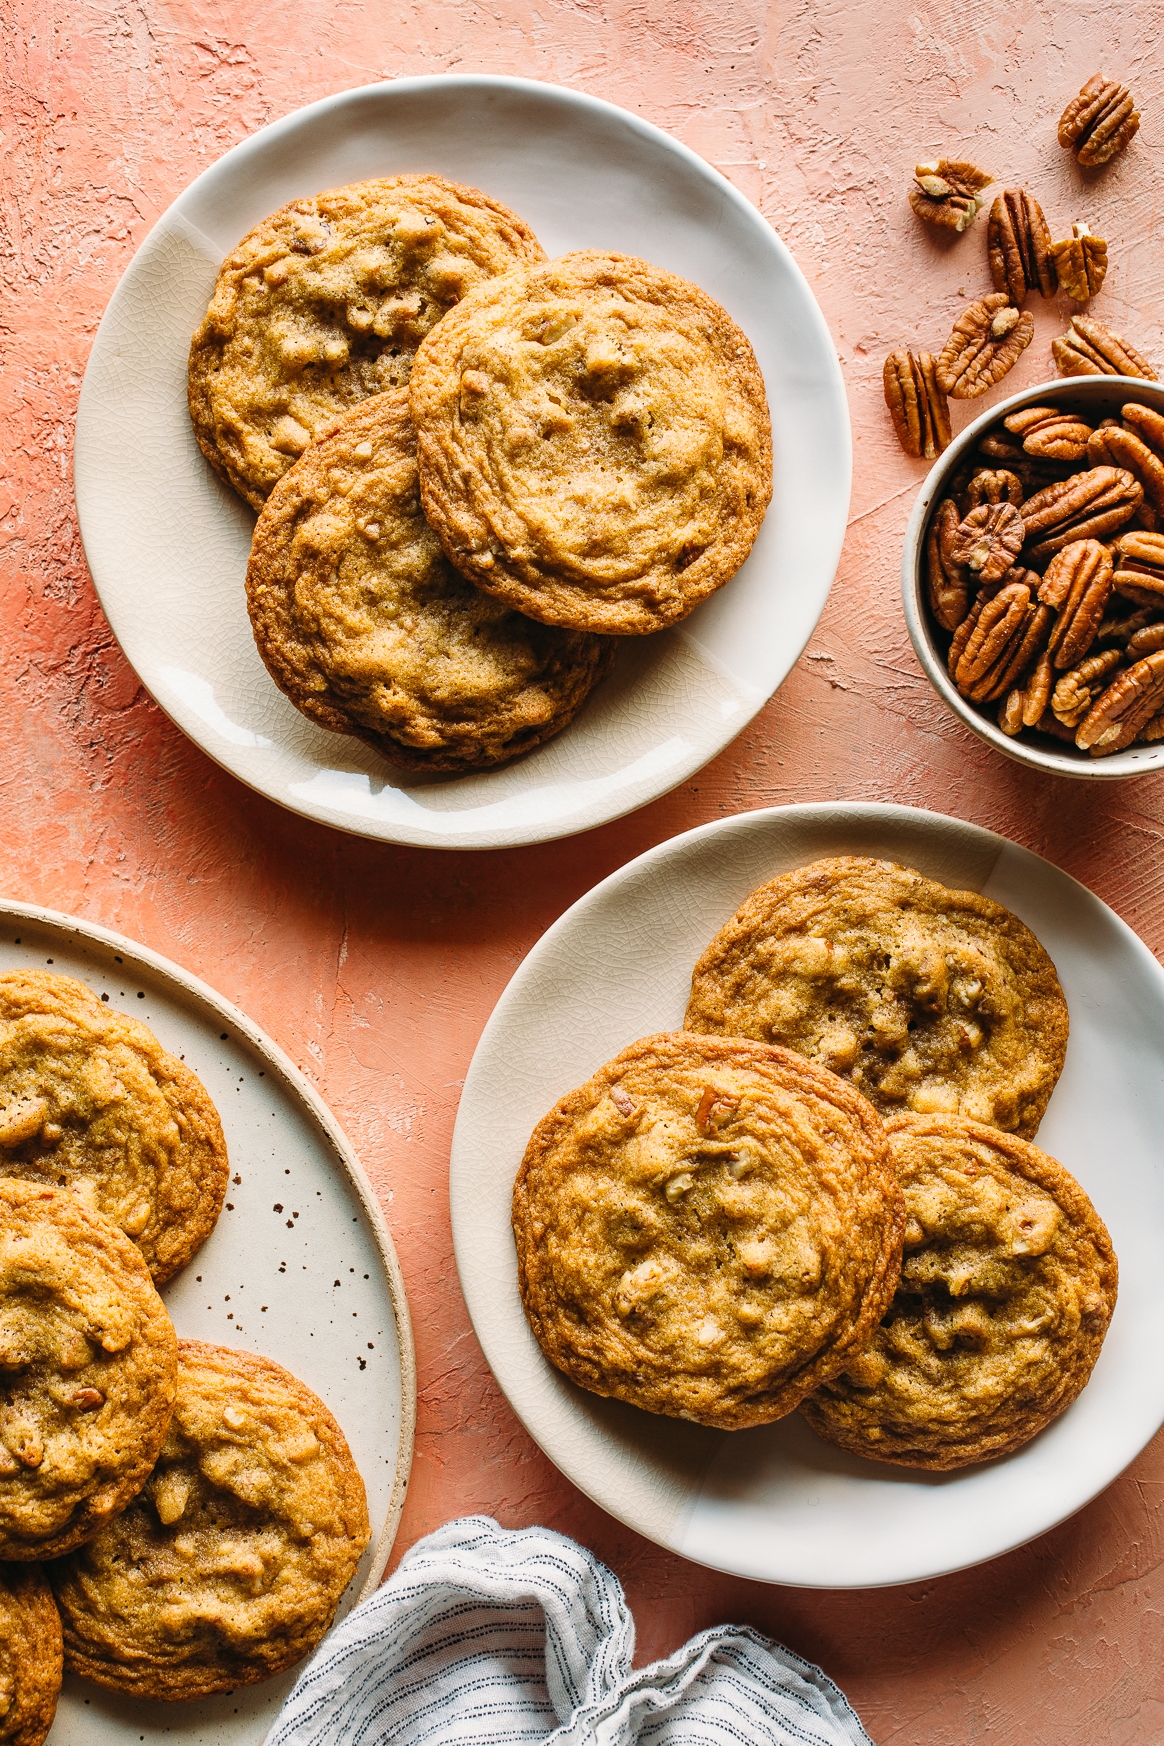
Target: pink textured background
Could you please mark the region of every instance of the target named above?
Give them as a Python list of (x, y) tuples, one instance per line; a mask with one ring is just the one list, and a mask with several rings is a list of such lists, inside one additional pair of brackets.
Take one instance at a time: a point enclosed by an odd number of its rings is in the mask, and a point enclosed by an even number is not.
[[(768, 803), (835, 797), (891, 799), (944, 810), (1000, 830), (1064, 866), (1108, 901), (1159, 951), (1164, 943), (1161, 779), (1109, 785), (1043, 781), (990, 753), (942, 712), (911, 655), (896, 595), (901, 532), (923, 467), (896, 450), (880, 398), (880, 363), (894, 345), (940, 345), (964, 296), (986, 290), (984, 224), (953, 245), (919, 227), (903, 201), (916, 157), (964, 154), (1040, 196), (1056, 236), (1082, 215), (1111, 243), (1112, 270), (1096, 311), (1163, 364), (1157, 231), (1164, 163), (1164, 74), (1154, 53), (1161, 5), (1038, 0), (931, 1), (762, 0), (306, 0), (229, 5), (222, 0), (10, 0), (3, 12), (2, 246), (3, 620), (0, 888), (121, 929), (187, 965), (247, 1009), (313, 1076), (361, 1153), (386, 1204), (412, 1300), (422, 1390), (415, 1466), (397, 1552), (455, 1513), (486, 1510), (507, 1524), (546, 1522), (588, 1543), (622, 1576), (637, 1616), (642, 1659), (725, 1617), (750, 1622), (821, 1662), (850, 1694), (879, 1745), (1154, 1746), (1164, 1737), (1164, 1437), (1086, 1512), (1026, 1549), (954, 1578), (868, 1596), (770, 1589), (701, 1571), (635, 1537), (576, 1494), (531, 1444), (500, 1397), (468, 1327), (456, 1282), (447, 1213), (446, 1160), (460, 1082), (483, 1022), (517, 962), (546, 926), (589, 885), (646, 847), (706, 819)], [(646, 114), (722, 168), (783, 232), (820, 298), (845, 367), (857, 446), (852, 528), (832, 598), (805, 658), (749, 730), (693, 782), (630, 819), (570, 842), (497, 855), (430, 854), (380, 847), (306, 824), (245, 791), (187, 743), (145, 696), (111, 638), (81, 556), (72, 503), (69, 447), (77, 393), (92, 336), (111, 289), (149, 225), (193, 175), (248, 132), (313, 98), (383, 77), (455, 70), (511, 72), (577, 86)], [(1088, 182), (1054, 141), (1060, 107), (1098, 66), (1132, 83), (1146, 120), (1126, 158)], [(1038, 336), (1004, 391), (1049, 375), (1048, 340), (1063, 316), (1038, 305)]]

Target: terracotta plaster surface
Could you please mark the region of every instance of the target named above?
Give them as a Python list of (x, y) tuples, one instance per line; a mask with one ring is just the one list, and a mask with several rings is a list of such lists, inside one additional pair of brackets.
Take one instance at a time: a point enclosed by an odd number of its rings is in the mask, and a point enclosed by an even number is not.
[[(558, 1476), (513, 1420), (476, 1347), (457, 1288), (447, 1214), (447, 1154), (460, 1084), (480, 1029), (512, 970), (543, 929), (587, 887), (643, 849), (702, 821), (759, 805), (834, 797), (895, 800), (944, 810), (1008, 834), (1087, 882), (1159, 951), (1164, 947), (1164, 777), (1112, 785), (1046, 781), (995, 755), (945, 715), (912, 656), (897, 600), (900, 539), (923, 468), (896, 449), (881, 400), (881, 362), (892, 346), (941, 344), (964, 297), (987, 290), (984, 224), (955, 242), (921, 229), (904, 202), (909, 169), (920, 156), (968, 156), (1039, 195), (1057, 236), (1081, 216), (1110, 241), (1111, 273), (1095, 312), (1164, 364), (1158, 223), (1164, 183), (1164, 73), (1156, 47), (1164, 16), (1159, 2), (895, 0), (560, 0), (253, 0), (9, 0), (4, 10), (0, 174), (3, 622), (0, 890), (117, 927), (188, 966), (246, 1009), (310, 1072), (368, 1165), (396, 1238), (415, 1315), (421, 1394), (416, 1464), (397, 1551), (454, 1514), (481, 1509), (512, 1525), (540, 1521), (580, 1537), (619, 1572), (637, 1616), (641, 1660), (670, 1650), (694, 1630), (726, 1618), (753, 1623), (821, 1662), (849, 1693), (880, 1746), (1153, 1746), (1164, 1738), (1164, 1437), (1091, 1507), (1033, 1545), (961, 1576), (873, 1595), (786, 1591), (710, 1574), (659, 1550), (605, 1517)], [(94, 329), (117, 278), (155, 217), (199, 170), (249, 131), (316, 97), (384, 77), (455, 70), (510, 72), (577, 86), (647, 115), (718, 165), (782, 230), (822, 302), (845, 369), (856, 437), (852, 527), (832, 598), (804, 659), (748, 731), (690, 784), (633, 817), (576, 840), (494, 855), (397, 851), (309, 825), (244, 790), (185, 741), (144, 695), (110, 635), (82, 560), (72, 505), (69, 446), (77, 392)], [(1062, 104), (1099, 67), (1129, 81), (1145, 112), (1139, 139), (1111, 169), (1086, 177), (1053, 139)], [(1037, 338), (999, 395), (1049, 374), (1048, 342), (1064, 315), (1035, 302)]]

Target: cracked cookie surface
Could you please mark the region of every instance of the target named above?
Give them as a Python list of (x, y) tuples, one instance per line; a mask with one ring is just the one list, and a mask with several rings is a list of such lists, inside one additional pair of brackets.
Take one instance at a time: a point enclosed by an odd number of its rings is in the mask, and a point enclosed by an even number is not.
[(166, 1433), (173, 1404), (177, 1354), (175, 1334), (138, 1249), (119, 1229), (60, 1188), (0, 1179), (0, 1558), (20, 1561), (58, 1557), (92, 1535), (134, 1496), (149, 1474)]
[(520, 269), (471, 293), (419, 348), (409, 390), (418, 440), (424, 509), (448, 556), (479, 587), (543, 622), (615, 635), (640, 635), (674, 624), (730, 578), (748, 555), (771, 497), (772, 457), (769, 416), (761, 374), (747, 338), (718, 304), (688, 281), (631, 256), (584, 250)]
[(274, 1676), (310, 1654), (326, 1632), (370, 1536), (363, 1483), (334, 1416), (308, 1387), (268, 1358), (194, 1341), (181, 1341), (175, 1414), (154, 1471), (135, 1502), (86, 1545), (48, 1570), (63, 1622), (65, 1669), (105, 1687), (163, 1701), (199, 1698)]
[(612, 661), (612, 640), (537, 623), (476, 589), (446, 558), (420, 507), (415, 441), (405, 389), (369, 398), (307, 452), (273, 490), (256, 528), (247, 578), (248, 611), (261, 656), (279, 686), (305, 714), (327, 728), (357, 735), (408, 769), (462, 772), (498, 766), (545, 742), (567, 725)]
[(790, 1052), (739, 1039), (667, 1033), (634, 1043), (551, 1110), (531, 1137), (514, 1187), (513, 1218), (524, 1310), (547, 1358), (581, 1387), (651, 1410), (730, 1430), (781, 1418), (868, 1341), (896, 1287), (905, 1213), (880, 1122), (870, 1105), (847, 1084)]
[(405, 175), (361, 182), (290, 202), (255, 226), (224, 261), (206, 317), (192, 340), (188, 379), (189, 407), (197, 439), (210, 464), (256, 509), (308, 443), (359, 400), (407, 382), (416, 348), (426, 333), (474, 286), (527, 260), (544, 260), (544, 252), (522, 219), (481, 191), (430, 175)]
[(864, 857), (837, 857), (801, 867), (756, 889), (709, 945), (695, 967), (685, 1029), (748, 1036), (788, 1047), (850, 1079), (882, 1112), (958, 1113), (1030, 1139), (1035, 1133), (1063, 1066), (1068, 1034), (1067, 1009), (1053, 963), (1030, 929), (1004, 907), (974, 892), (953, 890), (906, 867)]
[(59, 1617), (48, 1583), (37, 1564), (0, 1564), (0, 1746), (42, 1746), (54, 1719), (62, 1677), (61, 1627)]
[(214, 1227), (221, 1210), (228, 1178), (227, 1152), (218, 1113), (196, 1074), (163, 1048), (145, 1024), (102, 1003), (83, 982), (50, 972), (21, 970), (0, 974), (0, 1175), (64, 1187), (122, 1229), (139, 1247), (156, 1283), (163, 1283), (184, 1266)]
[(887, 1121), (890, 1147), (905, 1197), (908, 1216), (900, 1287), (868, 1350), (800, 1406), (817, 1434), (854, 1453), (907, 1466), (944, 1470), (1010, 1453), (1028, 1441), (1070, 1405), (1085, 1386), (1099, 1354), (1116, 1300), (1117, 1266), (1108, 1233), (1080, 1185), (1058, 1162), (1029, 1143), (961, 1118), (898, 1116)]

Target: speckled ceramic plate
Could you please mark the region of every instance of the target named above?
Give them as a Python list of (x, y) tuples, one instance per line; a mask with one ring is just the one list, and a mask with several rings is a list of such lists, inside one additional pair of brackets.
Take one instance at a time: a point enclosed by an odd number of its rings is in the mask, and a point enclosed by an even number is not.
[[(987, 1559), (1037, 1536), (1088, 1502), (1136, 1456), (1164, 1421), (1164, 1269), (1164, 1183), (1159, 1164), (1164, 1118), (1164, 969), (1116, 914), (1061, 870), (991, 832), (941, 816), (899, 807), (852, 804), (779, 808), (704, 826), (640, 856), (574, 905), (544, 936), (513, 977), (484, 1032), (465, 1083), (452, 1150), (452, 1211), (458, 1268), (474, 1327), (503, 1390), (542, 1449), (581, 1490), (639, 1532), (698, 1562), (750, 1578), (813, 1587), (860, 1587), (924, 1579)], [(1081, 1181), (1110, 1230), (1120, 1263), (1119, 1304), (1087, 1389), (1058, 1421), (1012, 1457), (956, 1473), (926, 1473), (865, 1461), (820, 1442), (797, 1414), (768, 1427), (725, 1434), (653, 1415), (576, 1389), (544, 1361), (521, 1313), (510, 1219), (511, 1186), (530, 1131), (555, 1101), (636, 1037), (681, 1025), (695, 959), (748, 893), (766, 879), (822, 856), (863, 853), (903, 862), (954, 887), (977, 889), (1016, 912), (1044, 943), (1056, 964), (1069, 1006), (1071, 1035), (1065, 1066), (1037, 1139)]]
[[(292, 810), (338, 828), (392, 842), (449, 848), (510, 846), (568, 835), (618, 817), (669, 790), (723, 749), (781, 683), (812, 633), (832, 581), (846, 525), (851, 432), (834, 344), (808, 285), (770, 225), (728, 181), (678, 142), (632, 114), (580, 93), (517, 78), (443, 76), (399, 80), (327, 98), (260, 131), (204, 172), (173, 204), (139, 248), (101, 323), (86, 372), (77, 423), (75, 485), (84, 548), (106, 614), (127, 657), (154, 698), (201, 748), (243, 781)], [(623, 641), (616, 668), (565, 733), (508, 769), (453, 779), (406, 777), (358, 742), (315, 727), (277, 690), (254, 649), (242, 589), (255, 516), (214, 474), (197, 449), (185, 405), (189, 337), (205, 312), (220, 261), (250, 227), (287, 199), (365, 177), (428, 170), (484, 188), (530, 222), (550, 255), (596, 246), (644, 256), (699, 283), (723, 304), (750, 337), (765, 377), (773, 418), (776, 491), (751, 557), (728, 585), (673, 631)]]
[[(333, 1409), (366, 1484), (373, 1539), (340, 1606), (340, 1616), (376, 1587), (383, 1573), (401, 1512), (413, 1449), (416, 1388), (408, 1310), (393, 1244), (371, 1186), (331, 1113), (285, 1055), (237, 1009), (178, 966), (110, 931), (47, 910), (0, 902), (0, 969), (49, 968), (78, 979), (151, 1026), (165, 1047), (187, 1062), (207, 1087), (223, 1121), (232, 1173), (226, 1206), (214, 1232), (185, 1269), (161, 1293), (179, 1335), (266, 1354), (306, 1382)], [(51, 1734), (51, 1746), (110, 1746), (130, 1740), (185, 1746), (260, 1746), (299, 1671), (201, 1703), (161, 1704), (121, 1697), (69, 1677)]]

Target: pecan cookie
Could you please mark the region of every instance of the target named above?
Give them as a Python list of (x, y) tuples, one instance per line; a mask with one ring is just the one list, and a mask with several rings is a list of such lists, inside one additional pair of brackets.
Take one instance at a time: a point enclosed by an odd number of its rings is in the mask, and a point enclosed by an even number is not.
[(679, 1033), (651, 1036), (632, 1045), (557, 1104), (533, 1132), (514, 1187), (513, 1215), (523, 1307), (547, 1359), (583, 1388), (661, 1413), (727, 1430), (779, 1419), (866, 1344), (894, 1293), (899, 1269), (904, 1211), (880, 1123), (871, 1106), (842, 1081), (787, 1051), (737, 1039)]
[(1062, 1068), (1068, 1033), (1067, 1009), (1053, 964), (1031, 931), (1007, 909), (973, 892), (955, 891), (910, 869), (865, 857), (837, 857), (796, 869), (755, 890), (711, 943), (696, 966), (684, 1026), (692, 1031), (748, 1036), (786, 1046), (845, 1076), (882, 1111), (959, 1113), (1029, 1138), (1035, 1133)]
[(164, 1439), (173, 1405), (177, 1354), (175, 1334), (139, 1251), (119, 1229), (63, 1189), (0, 1179), (0, 1558), (22, 1561), (57, 1557), (84, 1541), (127, 1504), (146, 1481)]
[(64, 1186), (120, 1227), (139, 1247), (157, 1284), (182, 1268), (215, 1226), (229, 1179), (227, 1154), (218, 1113), (196, 1075), (162, 1047), (146, 1025), (103, 1004), (82, 982), (45, 971), (18, 970), (0, 974), (0, 1175)]
[(38, 1565), (0, 1564), (0, 1746), (42, 1746), (54, 1719), (62, 1676), (61, 1625), (48, 1583)]
[(364, 1487), (341, 1430), (324, 1404), (302, 1383), (268, 1358), (193, 1341), (180, 1344), (177, 1400), (169, 1434), (148, 1484), (127, 1510), (78, 1551), (50, 1566), (49, 1574), (63, 1621), (65, 1669), (104, 1687), (162, 1701), (196, 1699), (271, 1677), (292, 1666), (317, 1647), (370, 1537)]
[(675, 623), (731, 578), (749, 553), (771, 496), (771, 435), (763, 382), (749, 342), (719, 305), (695, 285), (638, 259), (583, 250), (542, 265), (524, 267), (471, 293), (419, 348), (410, 387), (424, 508), (450, 559), (480, 588), (542, 622), (615, 635), (639, 635)]
[(1114, 1308), (1118, 1269), (1108, 1233), (1081, 1187), (1058, 1162), (1031, 1144), (958, 1117), (901, 1117), (888, 1121), (890, 1147), (904, 1192), (908, 1216), (901, 1284), (868, 1350), (800, 1406), (805, 1418), (822, 1437), (854, 1453), (907, 1466), (947, 1470), (1009, 1453), (1037, 1434), (1076, 1398), (1092, 1373)]
[(276, 682), (304, 714), (331, 730), (355, 734), (410, 770), (465, 771), (497, 766), (546, 741), (567, 725), (611, 661), (613, 641), (537, 623), (479, 591), (449, 563), (420, 509), (415, 442), (405, 389), (371, 397), (310, 448), (275, 488), (257, 523), (247, 577), (248, 608), (259, 652)]
[(545, 258), (529, 227), (511, 211), (479, 191), (430, 175), (405, 175), (357, 183), (292, 202), (268, 216), (244, 238), (222, 264), (209, 310), (192, 341), (187, 394), (197, 441), (211, 464), (255, 509), (312, 439), (357, 401), (406, 382), (417, 346), (434, 324), (472, 287), (521, 263)]

